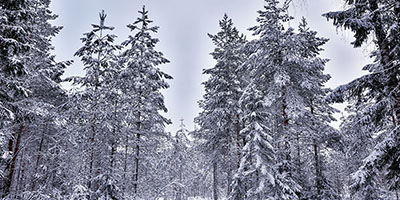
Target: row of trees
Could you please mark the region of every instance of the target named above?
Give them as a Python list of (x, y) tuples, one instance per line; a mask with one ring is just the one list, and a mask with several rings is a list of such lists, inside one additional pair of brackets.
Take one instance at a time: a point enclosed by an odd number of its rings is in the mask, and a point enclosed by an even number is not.
[[(326, 170), (327, 161), (324, 152), (328, 150), (329, 144), (338, 137), (338, 133), (328, 125), (335, 110), (324, 100), (329, 90), (323, 87), (330, 77), (323, 73), (326, 60), (318, 57), (322, 45), (326, 43), (327, 39), (317, 37), (315, 32), (307, 27), (306, 19), (302, 19), (297, 31), (291, 28), (285, 28), (285, 23), (293, 19), (288, 13), (289, 1), (280, 6), (279, 1), (267, 0), (264, 10), (259, 11), (258, 24), (250, 29), (259, 38), (248, 42), (233, 26), (232, 21), (225, 15), (220, 24), (222, 30), (215, 35), (210, 35), (217, 48), (212, 54), (217, 63), (215, 67), (203, 72), (210, 75), (210, 79), (204, 83), (206, 90), (205, 99), (200, 102), (203, 111), (197, 119), (201, 127), (198, 136), (204, 140), (205, 149), (210, 156), (210, 162), (213, 163), (214, 199), (218, 199), (217, 183), (219, 174), (226, 174), (227, 195), (231, 199), (265, 199), (269, 198), (280, 199), (338, 199), (338, 192), (327, 179)], [(223, 166), (219, 169), (217, 166), (224, 164), (231, 166), (231, 168)]]
[[(291, 1), (265, 0), (264, 10), (258, 11), (257, 25), (249, 29), (257, 39), (248, 41), (240, 34), (226, 15), (220, 22), (221, 31), (210, 37), (217, 48), (211, 54), (217, 63), (214, 67), (203, 71), (211, 77), (204, 83), (206, 94), (199, 104), (203, 110), (195, 120), (201, 127), (195, 134), (200, 139), (203, 152), (207, 157), (206, 163), (211, 166), (212, 186), (209, 190), (214, 200), (219, 199), (221, 194), (231, 200), (258, 199), (398, 199), (399, 180), (398, 121), (400, 117), (399, 99), (399, 39), (400, 3), (394, 0), (378, 1), (374, 0), (352, 1), (345, 1), (346, 9), (342, 11), (332, 12), (323, 15), (328, 19), (333, 19), (335, 26), (349, 29), (355, 33), (354, 47), (360, 47), (370, 39), (376, 44), (376, 49), (370, 54), (376, 60), (363, 68), (370, 73), (332, 91), (324, 87), (330, 76), (323, 73), (325, 63), (329, 61), (318, 56), (327, 40), (316, 36), (316, 32), (309, 29), (304, 18), (300, 21), (297, 31), (287, 25), (294, 18), (287, 14)], [(345, 100), (350, 104), (339, 131), (329, 126), (335, 109), (330, 106), (331, 103), (343, 103)]]
[[(0, 2), (0, 194), (2, 199), (188, 199), (192, 197), (239, 200), (250, 199), (398, 199), (399, 177), (399, 136), (400, 102), (399, 85), (400, 3), (396, 0), (345, 0), (345, 10), (323, 14), (326, 18), (332, 19), (335, 26), (349, 29), (355, 33), (354, 47), (359, 47), (371, 40), (376, 47), (370, 54), (376, 61), (364, 67), (369, 73), (333, 90), (323, 87), (330, 77), (322, 72), (328, 60), (319, 57), (322, 47), (328, 40), (320, 37), (308, 27), (303, 17), (296, 30), (287, 25), (294, 18), (287, 14), (291, 1), (265, 0), (265, 9), (258, 11), (257, 25), (249, 29), (257, 39), (249, 41), (235, 27), (226, 14), (220, 22), (221, 31), (214, 35), (208, 34), (217, 48), (211, 53), (217, 64), (203, 72), (210, 77), (204, 83), (206, 94), (199, 104), (203, 110), (195, 120), (200, 129), (190, 132), (182, 124), (175, 135), (164, 132), (164, 126), (171, 122), (160, 114), (167, 111), (161, 91), (169, 87), (166, 81), (172, 77), (160, 70), (159, 66), (169, 62), (155, 47), (159, 40), (151, 36), (159, 30), (148, 17), (148, 11), (143, 7), (135, 21), (127, 26), (133, 33), (121, 44), (114, 43), (117, 36), (112, 34), (114, 28), (106, 25), (106, 13), (100, 12), (100, 20), (81, 40), (83, 45), (74, 55), (80, 57), (86, 72), (84, 76), (66, 78), (74, 84), (74, 90), (68, 93), (60, 86), (63, 71), (72, 61), (56, 62), (52, 53), (51, 39), (62, 29), (49, 23), (57, 17), (49, 9), (50, 0), (16, 0)], [(329, 103), (349, 101), (347, 112), (339, 131), (330, 126), (335, 110)]]
[(100, 14), (100, 23), (92, 25), (93, 29), (81, 39), (83, 45), (74, 55), (80, 57), (86, 73), (81, 77), (70, 77), (65, 80), (73, 82), (74, 92), (67, 93), (60, 84), (64, 68), (71, 64), (71, 61), (56, 62), (52, 53), (51, 39), (62, 29), (49, 23), (57, 17), (49, 9), (50, 0), (16, 0), (0, 2), (0, 126), (1, 145), (0, 172), (0, 191), (2, 199), (132, 199), (136, 198), (147, 199), (163, 196), (183, 195), (177, 188), (181, 184), (169, 184), (178, 176), (170, 168), (176, 162), (183, 162), (172, 158), (174, 154), (182, 148), (181, 140), (176, 140), (164, 131), (164, 126), (171, 122), (160, 114), (167, 111), (161, 90), (170, 87), (165, 80), (173, 78), (160, 70), (159, 66), (169, 62), (155, 47), (159, 40), (151, 36), (158, 31), (158, 27), (151, 25), (152, 21), (148, 17), (148, 11), (143, 7), (137, 20), (127, 26), (134, 33), (121, 44), (115, 44), (116, 35), (110, 33), (114, 28), (105, 24), (106, 15), (103, 10)]

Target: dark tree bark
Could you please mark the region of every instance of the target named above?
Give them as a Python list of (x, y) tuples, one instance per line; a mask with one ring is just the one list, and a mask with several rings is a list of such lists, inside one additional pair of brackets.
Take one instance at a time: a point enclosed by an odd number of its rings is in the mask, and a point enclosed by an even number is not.
[(139, 173), (139, 164), (140, 146), (139, 144), (141, 135), (140, 133), (141, 129), (141, 114), (139, 111), (138, 115), (137, 130), (136, 138), (137, 137), (136, 143), (136, 147), (135, 164), (135, 168), (134, 181), (133, 185), (134, 189), (134, 193), (137, 194), (138, 183)]
[(95, 127), (96, 119), (96, 115), (95, 117), (94, 115), (93, 120), (91, 127), (92, 133), (90, 140), (90, 152), (89, 169), (89, 175), (88, 188), (92, 190), (93, 184), (92, 178), (94, 177), (93, 174), (94, 155), (94, 145), (96, 133), (96, 125)]
[[(7, 179), (6, 177), (5, 190), (3, 194), (5, 196), (7, 196), (9, 194), (12, 186), (15, 172), (17, 156), (20, 149), (20, 145), (21, 139), (24, 129), (24, 125), (25, 124), (21, 123), (18, 128), (15, 132), (14, 138), (16, 138), (15, 146), (12, 152), (12, 157), (9, 169), (9, 173)], [(9, 140), (9, 149), (13, 147), (13, 142), (10, 142)]]
[[(36, 175), (39, 167), (42, 153), (42, 151), (44, 140), (45, 133), (47, 129), (47, 122), (44, 127), (39, 145), (39, 149), (38, 150), (36, 162), (34, 172), (35, 176)], [(32, 186), (31, 188), (33, 192), (35, 189), (37, 180), (33, 178), (32, 181)]]
[(218, 177), (217, 168), (218, 170), (217, 165), (217, 161), (215, 160), (214, 159), (212, 168), (213, 172), (213, 200), (218, 200)]

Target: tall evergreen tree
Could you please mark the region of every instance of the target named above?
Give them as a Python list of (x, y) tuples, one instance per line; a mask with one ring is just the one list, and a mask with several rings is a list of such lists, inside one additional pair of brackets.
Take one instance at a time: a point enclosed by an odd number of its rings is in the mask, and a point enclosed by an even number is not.
[(335, 199), (339, 198), (336, 190), (334, 190), (325, 173), (326, 160), (321, 152), (329, 146), (335, 146), (334, 141), (338, 139), (339, 135), (328, 123), (335, 119), (331, 116), (336, 110), (329, 105), (325, 98), (330, 90), (324, 87), (324, 84), (330, 79), (329, 75), (323, 73), (325, 63), (329, 60), (318, 58), (319, 54), (322, 50), (321, 46), (325, 44), (328, 40), (324, 38), (320, 38), (316, 36), (317, 32), (310, 30), (304, 17), (302, 19), (299, 26), (299, 33), (294, 36), (294, 38), (297, 49), (296, 61), (292, 62), (296, 67), (303, 70), (298, 73), (296, 78), (300, 85), (296, 88), (297, 94), (302, 100), (304, 104), (302, 116), (295, 121), (296, 127), (303, 127), (297, 130), (299, 135), (305, 139), (304, 143), (312, 143), (311, 147), (306, 147), (311, 149), (313, 156), (312, 164), (314, 173), (308, 177), (313, 177), (313, 182), (312, 191), (307, 198), (314, 199)]
[(0, 31), (0, 42), (1, 46), (0, 53), (0, 66), (1, 68), (0, 91), (1, 100), (0, 105), (1, 122), (2, 136), (7, 142), (3, 142), (2, 147), (2, 153), (6, 159), (3, 159), (1, 172), (2, 176), (1, 191), (1, 197), (7, 196), (10, 192), (15, 173), (16, 157), (20, 143), (20, 139), (24, 128), (23, 122), (25, 117), (23, 113), (24, 107), (22, 103), (26, 101), (30, 92), (27, 87), (25, 80), (34, 71), (23, 63), (23, 58), (27, 56), (31, 48), (33, 41), (29, 36), (32, 32), (32, 28), (27, 21), (34, 17), (34, 13), (30, 10), (27, 2), (21, 1), (7, 1), (0, 4), (0, 18), (1, 22)]
[[(218, 199), (219, 179), (218, 174), (222, 169), (226, 169), (227, 177), (227, 191), (230, 191), (231, 176), (237, 169), (231, 166), (237, 166), (240, 159), (240, 150), (243, 146), (241, 136), (238, 134), (241, 128), (240, 111), (238, 101), (241, 95), (243, 87), (243, 80), (239, 68), (242, 64), (244, 60), (244, 54), (240, 51), (246, 40), (233, 25), (232, 20), (225, 14), (223, 18), (220, 22), (221, 31), (214, 35), (208, 34), (217, 48), (211, 54), (218, 63), (212, 68), (204, 70), (204, 74), (210, 75), (210, 77), (204, 84), (206, 92), (204, 99), (198, 103), (203, 110), (196, 119), (201, 128), (198, 137), (206, 140), (204, 146), (204, 150), (206, 154), (211, 156), (210, 163), (212, 163), (213, 177), (213, 193), (214, 199)], [(227, 165), (219, 170), (217, 165), (223, 165)], [(219, 163), (218, 161), (224, 161)]]
[[(33, 189), (36, 179), (29, 181), (29, 174), (34, 174), (27, 165), (33, 157), (37, 157), (40, 162), (42, 154), (51, 153), (41, 148), (36, 152), (37, 141), (43, 141), (45, 137), (53, 137), (38, 130), (48, 125), (54, 127), (55, 120), (58, 116), (56, 109), (65, 99), (65, 95), (59, 84), (63, 70), (70, 62), (64, 62), (58, 63), (54, 61), (54, 56), (49, 53), (53, 48), (50, 43), (52, 37), (58, 33), (61, 27), (51, 25), (49, 21), (56, 18), (48, 8), (51, 1), (43, 0), (27, 0), (25, 1), (1, 1), (0, 6), (1, 23), (0, 32), (0, 64), (1, 68), (0, 91), (1, 97), (0, 106), (1, 120), (0, 129), (6, 134), (2, 135), (8, 144), (3, 144), (9, 157), (5, 156), (3, 169), (2, 196), (11, 195), (10, 190), (14, 190), (12, 195), (21, 196), (22, 192), (31, 187), (31, 182)], [(32, 151), (25, 151), (28, 147)], [(38, 164), (32, 168), (37, 169)], [(45, 173), (55, 172), (50, 170)]]
[[(335, 89), (332, 94), (330, 100), (336, 102), (342, 102), (346, 100), (351, 100), (356, 103), (365, 105), (363, 116), (364, 121), (375, 125), (378, 132), (373, 133), (384, 137), (383, 141), (379, 142), (366, 159), (354, 175), (355, 185), (355, 190), (360, 190), (367, 189), (366, 184), (368, 180), (374, 180), (373, 176), (383, 174), (388, 184), (389, 190), (396, 191), (399, 189), (399, 152), (398, 148), (399, 144), (398, 130), (400, 115), (399, 72), (399, 37), (398, 33), (400, 25), (400, 2), (395, 0), (381, 1), (373, 0), (351, 1), (345, 1), (347, 7), (342, 11), (330, 12), (323, 15), (329, 19), (332, 19), (335, 26), (351, 30), (354, 34), (355, 41), (351, 42), (355, 47), (359, 47), (367, 42), (368, 38), (373, 37), (376, 49), (371, 52), (371, 56), (375, 58), (374, 62), (365, 66), (363, 69), (369, 72), (369, 73)], [(371, 134), (366, 131), (359, 134)]]
[(120, 75), (119, 79), (123, 85), (121, 88), (122, 93), (127, 95), (123, 96), (124, 107), (128, 108), (130, 119), (128, 122), (131, 126), (129, 132), (135, 134), (127, 136), (131, 147), (133, 145), (134, 155), (131, 156), (134, 161), (133, 168), (132, 191), (129, 192), (134, 195), (145, 195), (141, 191), (139, 186), (145, 186), (145, 178), (138, 173), (150, 172), (146, 169), (145, 156), (152, 156), (152, 147), (151, 143), (157, 142), (157, 138), (161, 136), (165, 136), (164, 126), (171, 122), (161, 115), (160, 111), (168, 112), (164, 104), (164, 98), (160, 90), (167, 89), (170, 85), (165, 81), (173, 78), (159, 69), (159, 65), (169, 63), (162, 53), (156, 50), (155, 47), (159, 40), (150, 35), (158, 31), (159, 26), (151, 26), (152, 20), (149, 19), (147, 11), (143, 5), (143, 9), (139, 13), (140, 15), (135, 22), (126, 26), (132, 31), (136, 31), (135, 35), (131, 36), (121, 44), (128, 48), (121, 54), (121, 58), (125, 66)]
[(105, 31), (115, 29), (105, 25), (106, 14), (102, 11), (99, 15), (100, 19), (100, 25), (92, 24), (93, 30), (84, 34), (86, 36), (81, 39), (84, 44), (74, 55), (80, 57), (85, 67), (86, 73), (84, 77), (72, 77), (67, 80), (74, 80), (73, 84), (83, 87), (83, 91), (77, 93), (71, 102), (73, 113), (80, 113), (73, 118), (81, 125), (75, 135), (76, 142), (79, 141), (84, 145), (77, 149), (85, 153), (82, 158), (87, 161), (78, 159), (78, 166), (83, 164), (83, 168), (88, 168), (81, 174), (76, 175), (83, 177), (84, 184), (79, 182), (79, 177), (73, 185), (86, 185), (89, 192), (89, 199), (98, 198), (103, 195), (108, 195), (115, 196), (114, 191), (109, 191), (108, 187), (115, 187), (109, 185), (110, 180), (109, 167), (110, 157), (108, 152), (112, 145), (109, 141), (113, 129), (107, 121), (107, 117), (112, 113), (114, 101), (110, 101), (111, 90), (110, 86), (117, 75), (118, 67), (116, 52), (121, 46), (113, 44), (116, 36), (111, 34), (106, 34)]
[[(333, 119), (332, 114), (335, 110), (323, 100), (329, 90), (323, 88), (324, 83), (329, 79), (329, 75), (323, 74), (324, 66), (327, 61), (318, 57), (321, 47), (327, 40), (316, 36), (316, 32), (310, 31), (304, 19), (299, 26), (299, 33), (295, 33), (292, 28), (285, 29), (284, 24), (293, 18), (286, 13), (290, 0), (280, 5), (278, 1), (272, 0), (266, 0), (265, 10), (259, 11), (258, 25), (249, 29), (261, 38), (250, 42), (247, 47), (251, 53), (245, 65), (249, 71), (251, 80), (242, 98), (242, 108), (248, 116), (246, 122), (246, 128), (242, 131), (246, 136), (246, 147), (243, 151), (250, 155), (243, 157), (240, 170), (235, 181), (236, 188), (232, 191), (231, 199), (263, 199), (267, 198), (294, 199), (302, 198), (311, 199), (333, 199), (338, 198), (337, 193), (333, 190), (324, 174), (322, 154), (320, 150), (336, 133), (328, 124)], [(313, 150), (313, 160), (307, 160), (314, 165), (312, 175), (307, 172), (306, 177), (314, 177), (312, 186), (308, 185), (312, 191), (300, 191), (300, 187), (308, 186), (303, 184), (299, 185), (302, 180), (295, 175), (301, 170), (296, 168), (296, 163), (302, 162), (301, 148)], [(251, 172), (257, 172), (255, 176), (250, 176)], [(297, 155), (292, 152), (297, 148)], [(301, 145), (312, 143), (312, 146)], [(259, 164), (260, 160), (267, 163)], [(259, 152), (264, 152), (261, 157)], [(261, 141), (258, 145), (255, 141)], [(251, 150), (251, 144), (255, 150)], [(299, 140), (300, 135), (303, 141)]]

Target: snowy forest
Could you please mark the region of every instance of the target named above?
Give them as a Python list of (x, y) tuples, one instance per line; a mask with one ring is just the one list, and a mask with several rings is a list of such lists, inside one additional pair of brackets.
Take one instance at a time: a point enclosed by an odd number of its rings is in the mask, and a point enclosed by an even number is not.
[[(189, 131), (182, 119), (179, 130), (172, 133), (164, 129), (172, 121), (163, 115), (167, 111), (163, 91), (170, 87), (168, 81), (174, 78), (161, 68), (171, 61), (157, 48), (159, 27), (145, 6), (137, 12), (131, 23), (124, 27), (132, 34), (117, 44), (113, 24), (107, 24), (107, 11), (99, 11), (98, 22), (80, 38), (81, 46), (73, 56), (78, 57), (84, 65), (85, 76), (63, 77), (65, 69), (75, 64), (70, 60), (58, 61), (53, 53), (52, 40), (63, 28), (52, 23), (58, 16), (50, 10), (50, 0), (1, 0), (0, 5), (0, 199), (8, 200), (243, 200), (399, 200), (400, 172), (400, 0), (344, 0), (342, 9), (320, 14), (333, 27), (352, 32), (351, 46), (358, 48), (373, 44), (373, 48), (367, 48), (373, 61), (362, 67), (365, 74), (336, 88), (328, 88), (324, 85), (332, 77), (324, 70), (329, 59), (320, 55), (329, 38), (320, 37), (308, 24), (306, 18), (300, 18), (300, 23), (288, 25), (295, 18), (289, 14), (288, 9), (302, 0), (263, 0), (265, 7), (259, 7), (257, 20), (248, 26), (255, 39), (249, 39), (236, 28), (228, 12), (219, 20), (220, 32), (207, 34), (215, 48), (210, 54), (217, 64), (202, 70), (207, 79), (203, 84), (205, 92), (203, 98), (197, 101), (201, 111), (194, 120), (197, 128)], [(346, 103), (343, 118), (335, 119), (333, 115), (340, 111), (331, 106), (335, 103)], [(64, 81), (73, 85), (70, 90), (63, 86)], [(336, 120), (342, 121), (338, 128), (331, 124)]]

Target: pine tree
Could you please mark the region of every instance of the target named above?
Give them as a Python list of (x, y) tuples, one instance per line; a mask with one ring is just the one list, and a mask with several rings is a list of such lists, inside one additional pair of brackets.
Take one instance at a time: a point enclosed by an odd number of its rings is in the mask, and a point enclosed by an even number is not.
[(187, 137), (189, 132), (186, 128), (182, 118), (180, 127), (173, 139), (173, 149), (172, 154), (173, 158), (170, 166), (169, 166), (172, 171), (173, 177), (173, 181), (175, 186), (174, 191), (175, 192), (174, 199), (179, 200), (183, 200), (187, 198), (188, 194), (188, 189), (187, 187), (189, 183), (190, 179), (187, 179), (193, 174), (190, 174), (189, 151), (190, 140)]
[[(243, 156), (239, 172), (236, 176), (233, 189), (230, 199), (264, 199), (268, 198), (291, 199), (298, 199), (296, 193), (300, 188), (294, 181), (290, 174), (289, 164), (290, 160), (289, 148), (288, 132), (283, 129), (289, 124), (287, 108), (288, 104), (286, 97), (286, 86), (287, 76), (284, 71), (283, 57), (284, 39), (291, 36), (291, 31), (287, 34), (283, 32), (283, 22), (291, 19), (286, 13), (287, 5), (281, 8), (278, 6), (279, 2), (273, 1), (265, 1), (265, 10), (259, 11), (259, 16), (257, 19), (259, 25), (248, 29), (254, 31), (254, 35), (259, 35), (260, 39), (252, 41), (248, 44), (248, 49), (251, 53), (245, 65), (250, 74), (251, 82), (247, 87), (245, 93), (241, 96), (242, 108), (245, 114), (246, 124), (241, 133), (246, 135), (246, 144), (243, 150)], [(253, 176), (247, 176), (250, 172), (254, 172)], [(276, 140), (281, 141), (283, 145), (276, 142)], [(285, 146), (285, 148), (277, 148), (275, 147)], [(283, 113), (279, 116), (277, 113)], [(278, 121), (273, 120), (275, 117)]]
[[(36, 153), (36, 141), (43, 141), (45, 137), (54, 137), (39, 130), (45, 127), (54, 127), (55, 118), (58, 118), (57, 108), (65, 99), (65, 93), (58, 84), (64, 68), (69, 65), (70, 61), (58, 63), (54, 60), (54, 56), (49, 53), (52, 48), (50, 43), (51, 39), (61, 28), (50, 24), (49, 21), (56, 18), (48, 8), (51, 1), (39, 0), (28, 0), (26, 1), (3, 1), (0, 5), (1, 20), (0, 35), (1, 56), (0, 60), (1, 70), (0, 90), (1, 98), (0, 107), (1, 123), (0, 127), (6, 134), (1, 136), (8, 141), (7, 153), (11, 156), (5, 160), (5, 172), (2, 184), (2, 196), (11, 195), (16, 195), (21, 199), (21, 193), (31, 187), (31, 181), (33, 189), (36, 180), (29, 181), (30, 174), (34, 174), (28, 164), (33, 157), (37, 157), (38, 163), (32, 168), (36, 170), (42, 154), (50, 154), (41, 146)], [(25, 133), (30, 132), (29, 138)], [(52, 189), (48, 188), (50, 194)]]
[(132, 189), (131, 193), (136, 196), (140, 194), (140, 183), (143, 187), (144, 179), (138, 174), (143, 170), (147, 171), (145, 164), (140, 163), (147, 155), (151, 157), (151, 143), (156, 142), (159, 137), (165, 135), (164, 130), (164, 126), (171, 122), (161, 115), (160, 111), (168, 112), (164, 104), (164, 98), (160, 90), (169, 88), (169, 84), (165, 81), (173, 77), (161, 71), (158, 66), (169, 62), (161, 52), (155, 50), (155, 47), (159, 40), (156, 38), (152, 38), (151, 33), (157, 33), (159, 26), (149, 26), (152, 22), (148, 17), (148, 12), (143, 5), (143, 9), (139, 13), (140, 15), (135, 22), (126, 26), (132, 31), (136, 31), (135, 35), (129, 37), (129, 38), (121, 44), (127, 48), (121, 55), (121, 59), (123, 60), (125, 67), (122, 71), (119, 78), (123, 86), (121, 90), (123, 94), (127, 94), (123, 98), (124, 107), (129, 111), (130, 120), (127, 122), (131, 125), (129, 132), (135, 134), (127, 136), (127, 144), (126, 149), (131, 146), (129, 140), (133, 141), (134, 160), (133, 173)]
[(25, 100), (30, 92), (25, 84), (24, 79), (31, 74), (31, 70), (23, 64), (23, 59), (31, 48), (33, 42), (29, 35), (32, 29), (28, 24), (28, 20), (34, 16), (33, 11), (27, 10), (28, 6), (24, 1), (7, 1), (0, 4), (1, 13), (0, 40), (0, 64), (1, 68), (0, 91), (1, 100), (0, 105), (1, 127), (7, 135), (2, 135), (8, 142), (8, 147), (3, 146), (2, 153), (6, 159), (2, 162), (7, 163), (2, 166), (2, 173), (1, 196), (3, 197), (9, 194), (13, 179), (14, 179), (16, 157), (20, 142), (20, 138), (23, 130), (23, 107), (20, 103)]
[[(257, 121), (249, 116), (246, 120), (246, 128), (242, 131), (246, 136), (246, 148), (242, 150), (249, 156), (241, 162), (241, 171), (237, 176), (235, 182), (236, 189), (232, 192), (231, 199), (263, 199), (267, 198), (294, 199), (302, 198), (311, 199), (339, 199), (337, 193), (333, 188), (328, 180), (324, 170), (325, 163), (320, 149), (325, 148), (337, 137), (337, 133), (328, 124), (333, 118), (331, 114), (335, 111), (324, 99), (329, 90), (322, 86), (329, 80), (330, 76), (323, 74), (324, 66), (327, 60), (318, 57), (322, 45), (326, 43), (326, 39), (316, 37), (316, 31), (310, 31), (304, 18), (301, 22), (298, 34), (291, 28), (284, 29), (284, 24), (293, 18), (287, 14), (289, 1), (280, 6), (278, 1), (267, 0), (265, 10), (259, 11), (258, 25), (249, 29), (260, 38), (250, 42), (247, 46), (250, 55), (245, 65), (249, 72), (251, 81), (242, 97), (243, 101), (242, 109), (247, 115), (262, 116), (262, 120)], [(259, 173), (261, 165), (256, 163), (260, 153), (249, 150), (256, 139), (266, 144), (270, 144), (268, 148), (254, 147), (254, 149), (263, 149), (268, 152), (274, 152), (268, 154), (264, 152), (264, 167), (269, 173)], [(255, 121), (263, 128), (258, 128), (265, 136), (253, 136), (254, 125)], [(313, 172), (301, 170), (302, 162), (314, 165), (310, 168)], [(302, 159), (303, 153), (313, 151), (313, 160)], [(257, 172), (256, 176), (245, 177), (251, 172)], [(312, 190), (300, 192), (300, 186)], [(311, 178), (312, 184), (302, 178)], [(295, 148), (298, 154), (292, 153)], [(271, 186), (264, 186), (267, 182)], [(268, 190), (260, 188), (268, 187)], [(253, 107), (258, 108), (255, 112)]]
[[(329, 19), (333, 19), (335, 26), (351, 30), (354, 34), (355, 41), (351, 43), (356, 47), (358, 47), (367, 42), (368, 38), (373, 37), (376, 50), (371, 52), (371, 56), (376, 60), (371, 64), (366, 65), (363, 69), (370, 73), (360, 77), (345, 85), (339, 87), (335, 89), (330, 97), (330, 101), (341, 102), (347, 100), (366, 105), (364, 109), (364, 120), (375, 125), (378, 132), (374, 132), (384, 138), (381, 142), (377, 144), (354, 175), (355, 185), (355, 189), (359, 191), (365, 189), (366, 180), (374, 180), (373, 176), (383, 173), (388, 184), (388, 188), (393, 191), (397, 191), (399, 187), (398, 151), (397, 148), (399, 140), (398, 133), (398, 128), (400, 116), (400, 98), (398, 84), (399, 80), (398, 76), (399, 48), (399, 35), (398, 37), (400, 14), (400, 2), (393, 0), (384, 1), (370, 0), (364, 0), (360, 1), (346, 1), (347, 8), (342, 11), (330, 12), (323, 15)], [(363, 132), (359, 134), (371, 134)], [(388, 122), (392, 122), (390, 126)]]
[(235, 176), (233, 187), (233, 191), (230, 197), (232, 199), (263, 199), (267, 198), (288, 199), (295, 195), (291, 188), (286, 188), (282, 184), (281, 179), (277, 179), (277, 172), (276, 163), (277, 161), (275, 148), (273, 146), (273, 137), (271, 129), (266, 123), (271, 116), (266, 110), (262, 92), (257, 88), (256, 84), (252, 83), (246, 88), (240, 102), (245, 109), (244, 118), (246, 122), (246, 126), (241, 132), (241, 134), (246, 136), (246, 144), (243, 148), (243, 155), (238, 172)]
[[(376, 132), (374, 124), (369, 122), (367, 118), (364, 117), (364, 109), (370, 105), (360, 104), (347, 106), (346, 111), (350, 114), (345, 118), (344, 118), (340, 128), (343, 136), (342, 141), (344, 149), (340, 162), (346, 163), (342, 166), (345, 170), (344, 178), (345, 186), (351, 189), (352, 184), (353, 182), (351, 178), (353, 173), (362, 165), (364, 159), (371, 151), (378, 141), (373, 136), (374, 132)], [(371, 177), (371, 179), (366, 180), (365, 187), (362, 192), (353, 194), (351, 191), (348, 195), (353, 198), (368, 199), (384, 199), (385, 184), (376, 184), (380, 182), (376, 178), (378, 177)]]
[(72, 77), (68, 79), (74, 81), (73, 83), (83, 88), (83, 91), (76, 93), (71, 102), (73, 105), (72, 113), (79, 113), (81, 116), (73, 116), (80, 126), (75, 139), (85, 145), (81, 147), (84, 152), (88, 152), (88, 155), (83, 155), (87, 161), (86, 163), (79, 159), (77, 164), (87, 166), (88, 170), (80, 175), (84, 177), (84, 183), (75, 182), (74, 184), (80, 187), (87, 184), (87, 188), (89, 192), (89, 199), (98, 198), (104, 195), (116, 198), (115, 192), (110, 190), (118, 190), (114, 185), (115, 180), (110, 172), (112, 168), (109, 164), (112, 158), (108, 152), (111, 149), (115, 148), (112, 140), (110, 144), (110, 137), (113, 138), (113, 124), (108, 123), (107, 118), (114, 113), (115, 106), (112, 97), (116, 93), (112, 91), (115, 78), (119, 68), (116, 53), (121, 47), (118, 45), (113, 44), (117, 35), (105, 34), (105, 31), (115, 29), (105, 24), (106, 15), (103, 10), (99, 15), (100, 19), (100, 25), (92, 24), (93, 29), (88, 33), (84, 33), (85, 37), (81, 39), (84, 44), (74, 55), (80, 57), (85, 67), (86, 73), (84, 77)]
[[(206, 140), (204, 146), (206, 154), (211, 155), (210, 161), (213, 166), (213, 193), (214, 199), (218, 199), (219, 172), (218, 165), (227, 164), (220, 169), (227, 169), (227, 191), (230, 191), (231, 176), (237, 169), (230, 167), (237, 165), (241, 157), (240, 150), (242, 147), (242, 139), (239, 133), (241, 126), (240, 115), (241, 115), (238, 103), (243, 87), (242, 77), (239, 68), (244, 60), (244, 55), (240, 49), (246, 41), (243, 35), (240, 35), (238, 31), (233, 25), (232, 20), (225, 14), (223, 18), (220, 22), (221, 31), (214, 35), (208, 34), (217, 48), (211, 54), (218, 63), (212, 68), (204, 70), (204, 74), (210, 75), (210, 79), (203, 83), (205, 87), (206, 93), (203, 100), (199, 102), (200, 107), (204, 110), (196, 119), (201, 128), (198, 137), (202, 138)], [(218, 163), (219, 160), (225, 161)]]
[(333, 141), (339, 137), (336, 131), (327, 124), (334, 119), (332, 115), (336, 110), (329, 105), (325, 98), (330, 90), (324, 87), (324, 84), (330, 79), (329, 75), (323, 73), (325, 63), (329, 60), (319, 58), (318, 55), (322, 49), (321, 46), (325, 44), (328, 40), (324, 38), (320, 38), (316, 36), (317, 32), (308, 29), (306, 19), (302, 18), (299, 27), (299, 32), (294, 39), (297, 44), (298, 58), (292, 63), (303, 71), (297, 72), (299, 77), (296, 78), (300, 85), (297, 89), (297, 95), (303, 100), (304, 104), (302, 117), (295, 121), (297, 126), (302, 128), (299, 134), (306, 139), (305, 143), (311, 143), (313, 154), (313, 174), (314, 182), (312, 194), (307, 198), (320, 199), (339, 199), (338, 195), (329, 182), (324, 171), (326, 163), (321, 152), (324, 148), (335, 145)]

